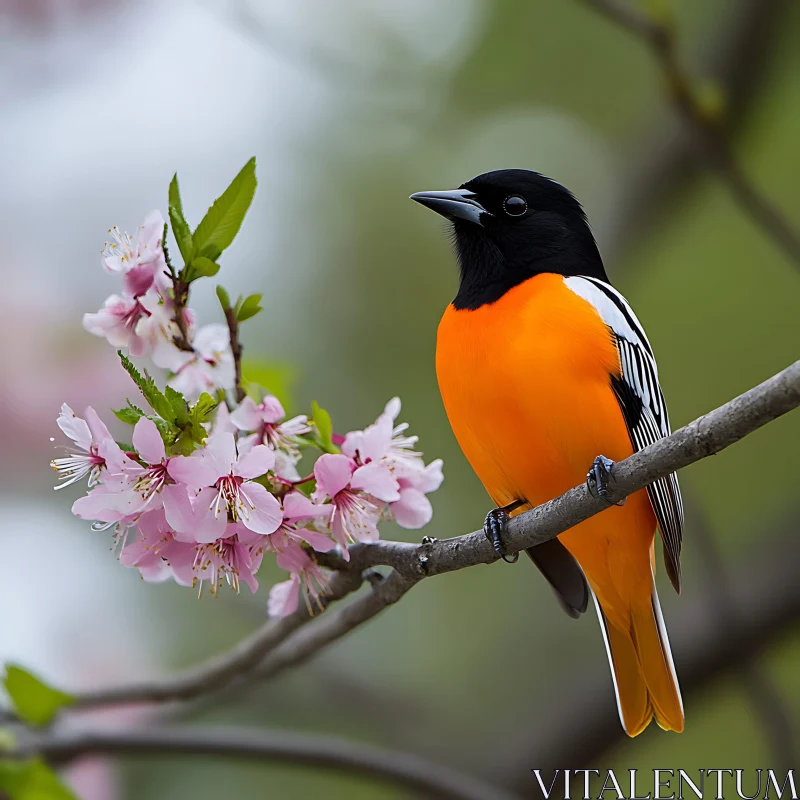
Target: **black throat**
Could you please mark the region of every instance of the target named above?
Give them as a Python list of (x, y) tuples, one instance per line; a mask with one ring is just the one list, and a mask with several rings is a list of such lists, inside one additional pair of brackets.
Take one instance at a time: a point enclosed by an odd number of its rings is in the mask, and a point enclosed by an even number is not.
[(517, 255), (509, 261), (501, 249), (483, 229), (471, 223), (456, 220), (454, 224), (453, 239), (460, 270), (460, 282), (458, 291), (452, 303), (457, 310), (473, 310), (497, 301), (511, 289), (536, 275), (548, 273), (570, 276), (588, 276), (610, 283), (594, 239), (587, 228), (585, 235), (572, 236), (566, 246), (562, 239), (557, 247), (540, 246), (532, 249), (524, 258)]

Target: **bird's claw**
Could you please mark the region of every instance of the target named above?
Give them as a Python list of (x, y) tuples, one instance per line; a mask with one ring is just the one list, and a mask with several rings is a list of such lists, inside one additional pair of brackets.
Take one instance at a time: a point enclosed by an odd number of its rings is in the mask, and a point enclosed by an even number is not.
[(424, 545), (433, 545), (439, 542), (437, 538), (426, 535), (422, 537), (421, 543)]
[[(615, 464), (614, 461), (602, 455), (598, 455), (595, 459), (590, 470), (587, 474), (586, 483), (588, 491), (592, 496), (607, 499), (609, 494), (609, 484), (612, 477), (611, 470)], [(615, 505), (624, 505), (625, 497)]]
[(515, 553), (510, 556), (506, 554), (503, 539), (510, 518), (508, 512), (503, 508), (494, 508), (486, 516), (483, 528), (484, 533), (496, 552), (502, 559), (508, 563), (514, 563), (519, 559), (519, 554)]

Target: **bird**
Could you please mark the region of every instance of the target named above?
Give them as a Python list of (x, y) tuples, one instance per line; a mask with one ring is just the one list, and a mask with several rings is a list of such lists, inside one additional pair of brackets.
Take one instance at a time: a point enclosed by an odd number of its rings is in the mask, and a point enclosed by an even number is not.
[[(449, 221), (460, 276), (457, 293), (443, 314), (436, 336), (436, 373), (446, 414), (462, 451), (496, 506), (485, 516), (484, 531), (497, 552), (509, 562), (517, 559), (506, 553), (503, 538), (509, 518), (537, 506), (586, 481), (594, 494), (607, 495), (612, 465), (670, 433), (670, 424), (652, 347), (629, 303), (611, 284), (585, 212), (573, 194), (560, 183), (529, 169), (504, 169), (481, 174), (454, 190), (417, 192), (410, 197)], [(654, 718), (662, 729), (680, 732), (684, 729), (683, 703), (655, 584), (655, 535), (660, 530), (666, 571), (675, 590), (680, 594), (680, 558), (684, 520), (678, 480), (672, 473), (547, 542), (526, 551), (551, 586), (565, 612), (578, 618), (594, 600), (610, 665), (621, 725), (630, 737), (640, 734)]]

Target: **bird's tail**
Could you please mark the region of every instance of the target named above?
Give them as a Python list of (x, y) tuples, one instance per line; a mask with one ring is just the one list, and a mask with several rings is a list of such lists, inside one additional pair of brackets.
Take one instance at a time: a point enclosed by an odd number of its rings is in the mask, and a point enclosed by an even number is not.
[(661, 729), (683, 732), (684, 716), (682, 700), (655, 585), (649, 600), (631, 607), (626, 627), (621, 627), (606, 616), (595, 595), (595, 602), (610, 662), (621, 722), (628, 735), (634, 737), (643, 731), (654, 716)]

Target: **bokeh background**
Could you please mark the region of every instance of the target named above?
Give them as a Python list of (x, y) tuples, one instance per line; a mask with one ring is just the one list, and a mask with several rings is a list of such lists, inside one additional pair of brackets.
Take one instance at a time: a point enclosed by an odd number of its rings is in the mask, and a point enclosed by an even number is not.
[[(0, 658), (22, 662), (61, 687), (78, 688), (167, 673), (231, 646), (264, 620), (267, 585), (278, 577), (264, 568), (260, 594), (201, 599), (176, 585), (150, 586), (116, 563), (109, 535), (91, 532), (68, 512), (76, 492), (53, 493), (49, 467), (59, 405), (118, 407), (132, 391), (109, 346), (82, 331), (81, 318), (115, 289), (98, 253), (111, 224), (132, 230), (154, 206), (166, 210), (167, 181), (178, 170), (188, 219), (195, 222), (251, 154), (258, 157), (259, 190), (242, 233), (224, 258), (220, 278), (232, 292), (263, 291), (265, 311), (245, 329), (249, 365), (270, 368), (300, 414), (314, 398), (331, 411), (337, 431), (364, 427), (396, 393), (427, 457), (444, 457), (446, 477), (428, 533), (442, 538), (477, 528), (491, 503), (457, 448), (438, 397), (433, 360), (437, 319), (455, 292), (456, 274), (443, 223), (406, 199), (413, 190), (451, 188), (487, 169), (514, 166), (538, 169), (569, 186), (587, 206), (612, 279), (634, 305), (656, 350), (674, 425), (684, 424), (796, 360), (800, 341), (799, 271), (692, 158), (666, 103), (660, 75), (643, 47), (576, 0), (173, 0), (0, 0), (0, 438), (2, 442)], [(414, 752), (496, 782), (526, 797), (538, 796), (530, 768), (779, 767), (797, 751), (800, 720), (800, 620), (790, 611), (752, 654), (752, 640), (728, 641), (727, 670), (713, 670), (687, 694), (687, 731), (680, 737), (651, 728), (633, 742), (619, 736), (602, 640), (592, 613), (574, 623), (562, 613), (538, 573), (522, 561), (467, 570), (424, 582), (399, 604), (310, 662), (270, 683), (173, 711), (183, 723), (223, 722), (331, 733)], [(800, 569), (797, 441), (800, 415), (794, 413), (681, 475), (690, 510), (685, 549), (685, 590), (678, 599), (664, 582), (661, 593), (680, 673), (727, 637), (732, 622)], [(685, 57), (701, 75), (728, 85), (735, 145), (749, 175), (794, 221), (800, 220), (800, 5), (778, 0), (673, 0)], [(186, 759), (78, 764), (69, 777), (86, 800), (193, 798), (402, 798), (410, 795), (370, 782), (303, 769)], [(204, 323), (218, 317), (211, 280), (193, 300)], [(128, 726), (157, 712), (145, 710), (105, 716), (105, 723)], [(385, 535), (412, 538), (414, 533), (387, 529)]]

